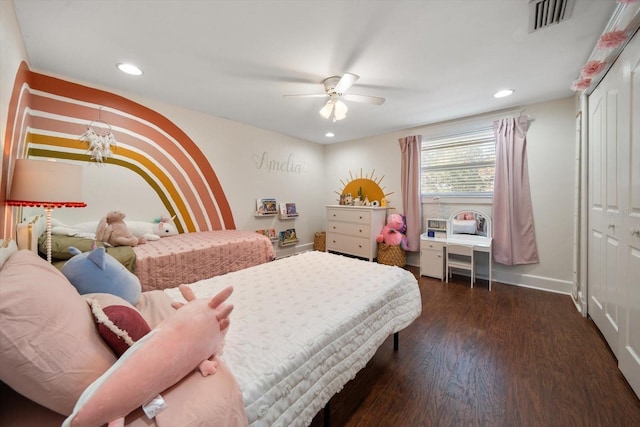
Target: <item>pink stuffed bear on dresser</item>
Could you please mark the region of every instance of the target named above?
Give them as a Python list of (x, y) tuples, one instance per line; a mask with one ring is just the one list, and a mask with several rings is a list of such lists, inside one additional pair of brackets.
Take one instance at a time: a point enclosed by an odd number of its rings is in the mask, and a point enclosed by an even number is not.
[(399, 214), (390, 214), (387, 218), (387, 223), (375, 240), (379, 243), (385, 243), (392, 246), (399, 245), (404, 249), (406, 248), (406, 236), (402, 232), (405, 228), (403, 217)]

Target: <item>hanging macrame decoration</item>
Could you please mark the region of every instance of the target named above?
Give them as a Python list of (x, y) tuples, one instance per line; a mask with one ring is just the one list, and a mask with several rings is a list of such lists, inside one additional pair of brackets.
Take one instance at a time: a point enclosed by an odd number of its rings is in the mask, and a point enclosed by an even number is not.
[(111, 127), (107, 122), (101, 119), (99, 119), (90, 123), (85, 133), (81, 136), (80, 140), (88, 143), (87, 153), (91, 153), (91, 159), (102, 165), (105, 160), (113, 155), (111, 148), (116, 146), (116, 140), (113, 135)]

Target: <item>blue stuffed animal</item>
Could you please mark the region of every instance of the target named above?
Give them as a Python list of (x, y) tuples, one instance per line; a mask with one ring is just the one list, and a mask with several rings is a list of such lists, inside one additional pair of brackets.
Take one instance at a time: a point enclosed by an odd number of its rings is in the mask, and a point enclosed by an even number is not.
[(141, 287), (138, 277), (125, 268), (120, 262), (106, 252), (104, 247), (98, 247), (88, 252), (82, 252), (74, 247), (69, 247), (69, 252), (75, 255), (67, 261), (62, 268), (62, 272), (81, 295), (91, 293), (109, 293), (121, 297), (133, 305), (138, 302), (141, 292)]

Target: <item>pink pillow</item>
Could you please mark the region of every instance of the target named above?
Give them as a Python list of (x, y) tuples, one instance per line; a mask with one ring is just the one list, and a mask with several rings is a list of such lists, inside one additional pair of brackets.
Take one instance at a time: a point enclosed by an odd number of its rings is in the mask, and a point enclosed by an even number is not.
[(148, 324), (137, 309), (125, 300), (117, 296), (110, 294), (88, 294), (84, 296), (91, 306), (92, 312), (96, 322), (99, 334), (116, 355), (119, 358), (127, 349), (151, 330)]
[(70, 414), (77, 400), (88, 385), (104, 373), (117, 360), (97, 332), (90, 308), (86, 301), (59, 271), (36, 254), (28, 250), (21, 250), (11, 256), (0, 271), (0, 353), (2, 358), (0, 364), (0, 380), (24, 396), (52, 410), (64, 415)]

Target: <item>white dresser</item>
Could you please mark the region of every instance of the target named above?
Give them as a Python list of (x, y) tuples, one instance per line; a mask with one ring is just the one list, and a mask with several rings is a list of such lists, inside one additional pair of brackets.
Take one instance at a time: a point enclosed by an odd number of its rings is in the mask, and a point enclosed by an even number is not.
[(327, 209), (326, 250), (357, 256), (373, 261), (377, 255), (377, 245), (376, 238), (381, 232), (385, 224), (388, 208), (374, 207), (357, 207), (338, 205), (328, 205)]

